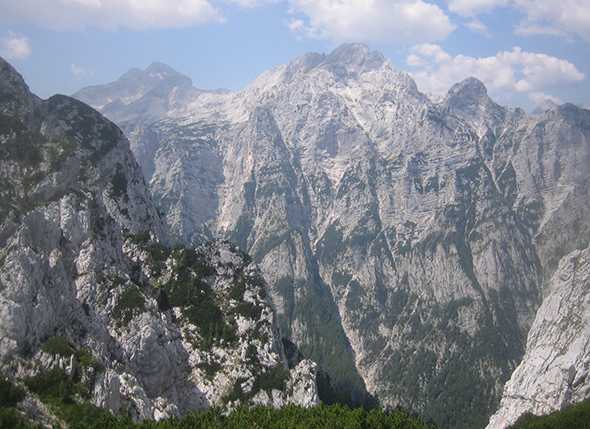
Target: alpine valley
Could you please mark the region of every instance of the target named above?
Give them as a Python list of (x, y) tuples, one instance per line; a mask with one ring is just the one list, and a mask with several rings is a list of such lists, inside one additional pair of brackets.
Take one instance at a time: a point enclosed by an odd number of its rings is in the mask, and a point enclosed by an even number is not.
[(0, 371), (13, 381), (27, 386), (26, 410), (48, 425), (56, 419), (30, 391), (43, 378), (62, 370), (94, 405), (141, 420), (164, 418), (214, 406), (232, 408), (240, 404), (313, 407), (321, 402), (408, 409), (446, 429), (505, 429), (525, 414), (549, 414), (590, 397), (590, 111), (568, 104), (547, 106), (533, 114), (495, 104), (480, 81), (470, 78), (453, 86), (442, 100), (434, 101), (420, 92), (409, 74), (395, 70), (381, 54), (359, 44), (346, 44), (327, 54), (310, 53), (262, 74), (241, 92), (197, 90), (188, 78), (161, 63), (131, 70), (114, 83), (84, 88), (71, 97), (55, 96), (43, 101), (30, 93), (18, 72), (0, 59)]

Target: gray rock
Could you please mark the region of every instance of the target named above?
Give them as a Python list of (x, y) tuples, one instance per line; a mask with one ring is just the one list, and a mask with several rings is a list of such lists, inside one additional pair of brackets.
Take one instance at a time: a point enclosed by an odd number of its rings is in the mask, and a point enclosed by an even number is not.
[(514, 372), (505, 387), (500, 409), (491, 418), (488, 429), (503, 429), (513, 424), (521, 415), (528, 413), (543, 415), (559, 410), (590, 397), (590, 248), (582, 250), (573, 252), (563, 258), (549, 285), (546, 297), (538, 311), (528, 337), (526, 353), (521, 363)]
[[(253, 385), (271, 369), (289, 375), (275, 315), (266, 294), (265, 283), (256, 265), (229, 243), (217, 241), (195, 248), (170, 248), (166, 230), (151, 199), (139, 167), (122, 132), (93, 109), (69, 97), (56, 96), (44, 101), (32, 95), (17, 72), (0, 58), (0, 155), (0, 371), (17, 380), (55, 369), (77, 383), (84, 384), (95, 404), (137, 419), (160, 419), (215, 405), (224, 406), (236, 384), (248, 381)], [(292, 373), (293, 383), (306, 383), (315, 376), (312, 365)], [(317, 404), (317, 394), (312, 388), (306, 398), (300, 388), (294, 388), (293, 401)], [(281, 390), (286, 402), (291, 400), (291, 394)]]
[(326, 55), (312, 53), (264, 73), (245, 89), (234, 93), (203, 93), (194, 95), (156, 118), (128, 120), (113, 113), (109, 118), (124, 125), (155, 199), (175, 240), (195, 244), (208, 237), (221, 237), (235, 242), (258, 262), (266, 279), (281, 331), (329, 374), (337, 389), (352, 402), (362, 402), (368, 393), (377, 396), (385, 406), (406, 406), (453, 428), (483, 427), (497, 407), (506, 381), (525, 354), (526, 336), (560, 258), (589, 241), (588, 193), (590, 112), (568, 104), (534, 116), (499, 106), (489, 98), (482, 83), (471, 78), (453, 87), (443, 101), (435, 104), (419, 91), (411, 78), (362, 45), (351, 44)]

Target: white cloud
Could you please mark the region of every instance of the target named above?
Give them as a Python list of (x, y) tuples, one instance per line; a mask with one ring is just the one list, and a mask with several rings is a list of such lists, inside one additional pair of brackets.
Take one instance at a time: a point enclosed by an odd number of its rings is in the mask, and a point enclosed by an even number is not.
[(442, 40), (452, 32), (455, 28), (441, 8), (436, 5), (422, 0), (290, 0), (290, 10), (296, 16), (294, 30), (309, 37), (325, 38), (337, 41), (375, 41), (399, 44), (424, 42)]
[[(93, 75), (92, 71), (82, 66), (73, 63), (70, 67), (70, 70), (73, 76), (77, 79), (79, 79)], [(79, 0), (77, 1), (81, 1), (83, 0)]]
[[(544, 54), (527, 52), (515, 46), (511, 51), (498, 52), (495, 56), (479, 58), (461, 55), (452, 56), (447, 53), (438, 45), (418, 45), (413, 48), (406, 62), (415, 69), (412, 74), (423, 92), (439, 96), (444, 95), (453, 84), (469, 77), (475, 77), (484, 82), (492, 94), (509, 97), (509, 93), (520, 93), (533, 97), (550, 89), (564, 86), (585, 79), (584, 74), (577, 69), (575, 65), (565, 60)], [(551, 97), (545, 94), (545, 98)]]
[(515, 33), (519, 35), (526, 36), (542, 35), (563, 36), (568, 35), (563, 31), (558, 28), (545, 25), (539, 25), (528, 22), (520, 22), (515, 28)]
[(449, 61), (452, 57), (442, 49), (439, 45), (433, 44), (422, 44), (413, 47), (412, 50), (414, 54), (413, 55), (419, 58), (423, 65), (433, 61), (437, 64)]
[(534, 104), (538, 106), (547, 105), (545, 104), (551, 103), (559, 105), (563, 104), (563, 100), (558, 97), (543, 93), (544, 92), (536, 92), (529, 94), (529, 97)]
[(19, 60), (27, 58), (32, 52), (31, 45), (27, 37), (9, 31), (8, 35), (0, 40), (0, 54), (10, 60)]
[(590, 43), (590, 0), (447, 0), (450, 11), (468, 17), (476, 16), (502, 6), (510, 6), (522, 12), (524, 17), (516, 28), (517, 34), (524, 35), (546, 34), (553, 35), (577, 35)]
[(473, 31), (477, 32), (484, 35), (488, 37), (490, 37), (490, 33), (488, 28), (483, 22), (476, 18), (473, 18), (465, 24), (467, 27)]
[(280, 2), (282, 0), (225, 0), (231, 3), (233, 3), (245, 8), (251, 8), (269, 4), (276, 3)]
[(449, 10), (458, 14), (465, 16), (472, 16), (493, 10), (494, 8), (507, 5), (514, 0), (448, 0)]
[(288, 23), (288, 27), (291, 31), (295, 32), (299, 32), (303, 30), (305, 28), (305, 24), (303, 20), (299, 19), (293, 19)]
[(526, 19), (518, 26), (521, 30), (529, 28), (529, 35), (532, 29), (538, 30), (543, 29), (545, 34), (574, 34), (590, 42), (590, 3), (586, 0), (516, 0), (518, 6), (526, 12)]
[(31, 22), (47, 27), (57, 29), (66, 29), (90, 27), (114, 29), (122, 27), (136, 29), (176, 27), (181, 27), (213, 21), (222, 21), (223, 17), (218, 9), (213, 6), (209, 0), (17, 0), (0, 0), (1, 20), (12, 22), (19, 20)]

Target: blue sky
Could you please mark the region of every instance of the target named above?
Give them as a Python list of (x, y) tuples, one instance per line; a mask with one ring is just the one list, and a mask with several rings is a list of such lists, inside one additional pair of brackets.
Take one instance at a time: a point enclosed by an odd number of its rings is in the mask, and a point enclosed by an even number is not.
[(590, 108), (590, 0), (123, 0), (0, 0), (0, 53), (21, 71), (34, 91), (43, 97), (58, 93), (71, 93), (86, 85), (112, 81), (132, 67), (144, 67), (153, 61), (161, 61), (190, 76), (197, 87), (240, 89), (266, 69), (309, 51), (327, 52), (343, 42), (364, 42), (389, 58), (395, 67), (412, 73), (422, 91), (438, 96), (444, 94), (452, 84), (472, 74), (485, 82), (493, 96), (501, 103), (529, 107), (545, 99), (573, 102)]

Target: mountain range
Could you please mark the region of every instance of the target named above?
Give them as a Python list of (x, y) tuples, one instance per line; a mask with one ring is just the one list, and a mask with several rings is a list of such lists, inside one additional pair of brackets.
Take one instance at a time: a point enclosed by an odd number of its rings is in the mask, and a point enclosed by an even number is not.
[[(94, 384), (94, 403), (119, 412), (133, 402), (138, 418), (157, 418), (226, 402), (229, 393), (257, 403), (314, 405), (318, 400), (410, 409), (446, 428), (506, 428), (526, 412), (545, 414), (590, 397), (590, 354), (589, 247), (590, 111), (569, 104), (548, 106), (532, 114), (495, 104), (480, 81), (470, 78), (453, 86), (443, 100), (433, 101), (419, 91), (412, 78), (363, 44), (346, 44), (327, 54), (310, 53), (264, 73), (242, 91), (198, 90), (188, 78), (161, 63), (130, 71), (113, 83), (85, 88), (72, 96), (95, 109), (62, 95), (43, 101), (31, 95), (20, 77), (7, 63), (1, 66), (0, 111), (3, 115), (1, 175), (3, 181), (2, 240), (0, 354), (6, 358), (20, 354), (50, 369), (43, 344), (54, 337), (65, 339), (77, 350), (91, 346), (107, 369)], [(281, 388), (256, 391), (265, 374), (283, 373)], [(203, 302), (186, 295), (187, 282), (207, 298)], [(29, 373), (12, 364), (10, 374)], [(249, 361), (245, 350), (259, 350)]]
[[(0, 154), (1, 208), (0, 249), (0, 368), (2, 376), (36, 389), (61, 389), (57, 395), (70, 401), (70, 390), (97, 406), (138, 419), (161, 419), (215, 406), (243, 403), (311, 406), (319, 403), (316, 381), (316, 363), (286, 353), (261, 274), (249, 257), (227, 242), (212, 241), (197, 247), (181, 247), (171, 242), (127, 141), (118, 127), (88, 106), (72, 98), (58, 95), (42, 101), (31, 93), (19, 74), (6, 61), (0, 59)], [(27, 416), (50, 427), (61, 427), (60, 420), (33, 395), (23, 403)], [(6, 391), (4, 384), (0, 408), (4, 406)]]
[[(561, 326), (564, 320), (546, 320), (544, 298), (550, 299), (562, 261), (588, 246), (589, 233), (588, 198), (590, 112), (572, 105), (552, 106), (534, 115), (495, 104), (480, 81), (470, 78), (453, 86), (442, 101), (434, 102), (420, 92), (410, 76), (397, 70), (380, 54), (358, 44), (347, 44), (326, 55), (310, 53), (267, 72), (239, 92), (207, 92), (176, 84), (176, 73), (153, 73), (158, 64), (146, 68), (137, 88), (124, 90), (127, 98), (113, 97), (110, 89), (120, 82), (73, 95), (103, 112), (126, 132), (154, 199), (176, 241), (193, 244), (210, 237), (221, 237), (237, 244), (259, 264), (267, 281), (282, 333), (326, 370), (335, 384), (354, 404), (373, 396), (385, 405), (409, 407), (447, 428), (483, 427), (497, 408), (510, 375), (532, 377), (536, 388), (550, 382), (522, 367), (563, 350), (545, 350), (527, 341), (527, 334), (540, 323)], [(537, 405), (537, 394), (522, 395), (523, 381), (513, 380), (507, 387), (499, 419), (512, 421), (527, 409), (548, 411), (569, 402), (570, 392)], [(585, 363), (577, 363), (572, 378), (585, 380)], [(569, 380), (561, 361), (552, 376)], [(113, 101), (104, 106), (103, 90)], [(576, 360), (584, 355), (583, 347), (575, 351)], [(563, 302), (565, 291), (552, 299)], [(555, 339), (542, 339), (555, 346)]]

